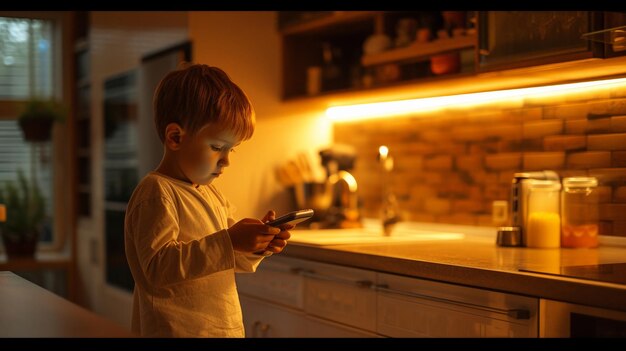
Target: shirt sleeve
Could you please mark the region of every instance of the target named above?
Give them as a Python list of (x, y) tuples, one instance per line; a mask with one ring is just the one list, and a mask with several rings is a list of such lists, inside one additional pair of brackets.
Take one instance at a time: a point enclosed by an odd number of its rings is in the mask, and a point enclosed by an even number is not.
[(200, 277), (221, 271), (234, 268), (235, 257), (231, 241), (226, 228), (198, 239), (185, 242), (178, 241), (179, 228), (177, 218), (176, 208), (167, 198), (159, 197), (145, 200), (132, 208), (126, 221), (126, 234), (131, 245), (127, 249), (127, 255), (131, 268), (144, 276), (148, 284), (161, 287)]
[[(243, 253), (238, 251), (234, 251), (235, 259), (235, 272), (240, 273), (248, 273), (255, 272), (257, 268), (265, 256), (258, 255), (250, 253)], [(230, 227), (236, 223), (236, 219), (234, 218), (234, 214), (236, 211), (236, 207), (229, 201), (225, 199), (226, 204), (226, 208), (228, 211), (228, 217), (227, 219), (228, 227)]]
[(255, 272), (257, 268), (261, 262), (266, 256), (258, 255), (251, 253), (246, 253), (235, 251), (235, 273), (250, 273)]

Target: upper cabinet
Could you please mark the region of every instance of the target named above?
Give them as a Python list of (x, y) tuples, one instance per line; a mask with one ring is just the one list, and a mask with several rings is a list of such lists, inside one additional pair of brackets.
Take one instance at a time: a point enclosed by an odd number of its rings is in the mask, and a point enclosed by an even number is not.
[(624, 55), (626, 51), (626, 13), (593, 11), (338, 11), (296, 12), (280, 11), (278, 17), (282, 43), (283, 99), (289, 99), (388, 86), (411, 82), (423, 82), (475, 74), (481, 72), (500, 70), (596, 57), (601, 58)]
[(419, 79), (435, 79), (446, 76), (474, 72), (477, 41), (477, 13), (472, 11), (335, 11), (331, 12), (279, 12), (279, 27), (283, 42), (283, 98), (287, 99), (321, 94), (386, 86)]
[(585, 40), (584, 35), (601, 28), (601, 19), (596, 12), (584, 11), (488, 11), (479, 13), (479, 56), (478, 71), (484, 71), (497, 70), (530, 66), (602, 56), (602, 46), (590, 40)]

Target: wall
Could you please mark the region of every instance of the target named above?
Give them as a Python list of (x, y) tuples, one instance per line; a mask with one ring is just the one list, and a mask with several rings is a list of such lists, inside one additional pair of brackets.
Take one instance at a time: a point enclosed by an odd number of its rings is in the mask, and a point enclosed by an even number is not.
[(103, 113), (102, 109), (104, 81), (112, 76), (120, 74), (139, 67), (141, 57), (147, 54), (184, 41), (188, 38), (186, 12), (169, 12), (93, 11), (90, 15), (90, 31), (89, 36), (91, 72), (92, 126), (92, 181), (93, 204), (92, 217), (87, 219), (81, 218), (78, 224), (78, 264), (82, 287), (89, 298), (86, 305), (95, 311), (125, 326), (130, 326), (131, 294), (104, 284), (104, 251), (105, 243), (103, 230), (104, 226), (103, 162)]
[(381, 172), (376, 159), (379, 145), (387, 145), (396, 164), (392, 177), (392, 188), (398, 197), (406, 220), (491, 226), (492, 200), (509, 200), (510, 182), (515, 172), (553, 169), (562, 177), (588, 175), (598, 177), (601, 200), (601, 235), (626, 236), (626, 222), (622, 216), (626, 211), (626, 90), (623, 86), (595, 92), (565, 95), (554, 98), (534, 98), (495, 104), (467, 110), (451, 108), (439, 112), (380, 121), (376, 120), (335, 124), (335, 141), (353, 144), (358, 151), (358, 160), (354, 174), (360, 185), (359, 192), (365, 216), (378, 217), (380, 205)]
[(245, 91), (252, 101), (257, 115), (257, 124), (254, 136), (239, 146), (231, 158), (231, 165), (215, 183), (238, 209), (237, 214), (238, 218), (249, 217), (261, 218), (269, 208), (281, 213), (292, 207), (284, 187), (275, 179), (275, 167), (300, 152), (314, 153), (332, 141), (331, 125), (322, 117), (326, 104), (322, 99), (287, 102), (281, 101), (280, 37), (277, 28), (277, 13), (272, 11), (260, 12), (225, 12), (189, 12), (189, 33), (192, 40), (194, 61), (220, 67)]
[[(620, 90), (606, 91), (599, 94), (567, 96), (551, 100), (543, 98), (489, 106), (467, 111), (449, 110), (430, 115), (386, 120), (331, 125), (323, 116), (327, 106), (380, 100), (392, 95), (407, 97), (426, 94), (445, 94), (453, 89), (460, 92), (473, 88), (465, 83), (432, 85), (432, 88), (392, 88), (388, 91), (348, 94), (284, 102), (280, 100), (281, 76), (280, 37), (276, 29), (276, 12), (189, 12), (189, 31), (194, 47), (194, 61), (221, 67), (248, 93), (257, 111), (258, 124), (254, 137), (240, 146), (224, 176), (215, 182), (238, 208), (240, 217), (259, 217), (270, 207), (282, 212), (292, 205), (285, 188), (275, 180), (275, 167), (301, 151), (313, 153), (333, 142), (353, 144), (359, 152), (354, 174), (359, 184), (359, 193), (364, 217), (378, 217), (380, 202), (380, 173), (376, 161), (377, 149), (380, 144), (388, 145), (397, 161), (392, 184), (399, 198), (406, 220), (477, 225), (491, 225), (492, 200), (508, 200), (509, 185), (514, 172), (525, 170), (555, 169), (563, 176), (592, 175), (599, 178), (602, 197), (602, 235), (626, 235), (626, 222), (620, 220), (618, 213), (626, 211), (624, 145), (625, 94)], [(519, 83), (541, 85), (552, 79), (582, 79), (604, 69), (579, 71), (575, 65), (557, 64), (563, 71), (523, 74), (514, 82), (503, 83), (511, 87)], [(477, 77), (471, 85), (495, 88), (500, 83)], [(602, 117), (588, 119), (588, 113), (606, 114)]]

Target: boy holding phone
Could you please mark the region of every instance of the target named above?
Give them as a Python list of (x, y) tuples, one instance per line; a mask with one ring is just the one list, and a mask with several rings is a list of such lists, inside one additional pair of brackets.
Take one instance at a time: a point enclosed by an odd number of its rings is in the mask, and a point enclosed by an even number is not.
[(196, 64), (170, 73), (159, 83), (154, 96), (154, 115), (157, 132), (164, 145), (163, 157), (157, 169), (146, 175), (136, 187), (127, 206), (124, 230), (126, 257), (135, 282), (131, 329), (143, 337), (244, 337), (242, 314), (235, 282), (235, 272), (254, 272), (264, 257), (263, 252), (280, 253), (286, 245), (293, 225), (285, 224), (277, 228), (265, 223), (275, 218), (275, 211), (268, 211), (263, 219), (245, 218), (236, 222), (233, 216), (235, 209), (211, 182), (222, 174), (230, 162), (229, 156), (235, 147), (252, 136), (255, 122), (254, 111), (245, 93), (219, 68)]

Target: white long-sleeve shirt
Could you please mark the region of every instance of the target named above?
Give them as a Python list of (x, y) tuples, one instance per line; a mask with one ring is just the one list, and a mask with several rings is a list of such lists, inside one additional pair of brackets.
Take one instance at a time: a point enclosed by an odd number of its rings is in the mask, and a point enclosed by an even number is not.
[(142, 336), (151, 337), (244, 337), (242, 314), (235, 281), (235, 272), (254, 272), (264, 256), (240, 253), (234, 250), (226, 229), (235, 222), (232, 216), (234, 209), (213, 185), (202, 185), (197, 188), (190, 184), (152, 171), (143, 178), (134, 191), (127, 206), (125, 222), (125, 247), (127, 260), (135, 282), (133, 298), (132, 330)]

